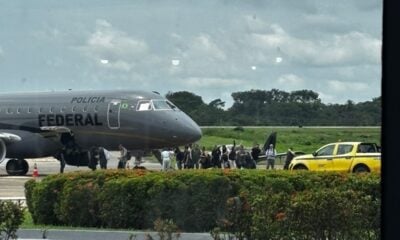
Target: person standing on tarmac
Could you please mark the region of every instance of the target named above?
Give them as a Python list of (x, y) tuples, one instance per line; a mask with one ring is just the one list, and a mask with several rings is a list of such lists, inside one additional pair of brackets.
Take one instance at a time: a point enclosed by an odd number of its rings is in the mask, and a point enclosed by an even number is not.
[(184, 160), (184, 152), (181, 151), (179, 147), (176, 147), (175, 151), (176, 161), (177, 167), (180, 171), (182, 168), (182, 164)]
[(162, 163), (162, 169), (160, 170), (165, 171), (167, 171), (170, 167), (171, 157), (174, 153), (174, 152), (169, 150), (168, 148), (164, 148), (162, 152), (161, 151)]
[(231, 167), (230, 168), (230, 163), (228, 159), (228, 150), (226, 146), (224, 144), (222, 147), (222, 153), (221, 158), (222, 164), (225, 170), (226, 169), (230, 169)]
[(123, 144), (119, 144), (120, 155), (118, 165), (118, 169), (125, 169), (128, 156), (127, 157), (128, 153), (128, 152), (126, 148), (121, 145)]
[(274, 169), (275, 158), (277, 153), (273, 145), (274, 144), (270, 144), (268, 149), (266, 150), (266, 154), (267, 162), (266, 169), (269, 169), (271, 166), (271, 169)]
[(100, 168), (103, 169), (107, 169), (107, 163), (110, 158), (110, 153), (105, 148), (101, 147), (99, 147), (99, 160)]
[(211, 159), (212, 165), (212, 167), (217, 168), (221, 168), (221, 153), (220, 148), (216, 145), (215, 145), (211, 153), (212, 161)]
[(292, 147), (290, 147), (287, 152), (286, 154), (286, 158), (285, 163), (283, 168), (284, 170), (288, 170), (288, 168), (292, 160), (295, 156), (295, 154), (292, 150)]
[(192, 150), (192, 160), (195, 168), (198, 169), (199, 169), (199, 164), (201, 153), (201, 152), (200, 148), (198, 144), (194, 144), (194, 146)]
[(90, 152), (89, 165), (88, 163), (89, 169), (90, 167), (93, 171), (96, 170), (98, 162), (99, 162), (100, 156), (99, 148), (95, 146), (91, 148)]
[(190, 169), (194, 168), (194, 165), (192, 161), (192, 152), (191, 147), (190, 145), (186, 145), (185, 147), (184, 154), (184, 161), (183, 159), (184, 164), (184, 168), (186, 169)]
[(251, 150), (251, 155), (253, 159), (253, 160), (257, 162), (258, 159), (261, 152), (261, 149), (259, 148), (259, 144), (255, 144), (253, 148)]

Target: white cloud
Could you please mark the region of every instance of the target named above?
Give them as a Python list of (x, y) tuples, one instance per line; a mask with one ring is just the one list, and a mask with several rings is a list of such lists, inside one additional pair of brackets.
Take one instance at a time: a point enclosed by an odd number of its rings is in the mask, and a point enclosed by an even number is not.
[(334, 102), (338, 100), (336, 97), (336, 96), (329, 94), (327, 94), (323, 92), (319, 91), (320, 92), (316, 92), (319, 94), (319, 98), (320, 98), (322, 102), (326, 103), (330, 103)]
[[(308, 65), (321, 66), (344, 65), (375, 64), (380, 64), (381, 48), (381, 40), (372, 37), (365, 33), (354, 31), (343, 34), (339, 34), (333, 35), (329, 38), (308, 39), (296, 37), (289, 34), (278, 24), (269, 24), (269, 33), (253, 33), (250, 40), (256, 48), (261, 48), (265, 54), (277, 54), (275, 49), (279, 48), (285, 55), (285, 58), (289, 58), (293, 62)], [(328, 22), (333, 20), (328, 18)], [(315, 18), (322, 18), (320, 16)]]
[(204, 78), (190, 77), (192, 78), (185, 79), (183, 80), (183, 84), (188, 87), (192, 87), (194, 89), (200, 87), (205, 88), (216, 87), (231, 86), (235, 86), (244, 84), (246, 83), (242, 80), (238, 79), (218, 78)]
[(332, 81), (328, 81), (328, 88), (336, 92), (346, 92), (344, 91), (352, 92), (363, 91), (369, 89), (368, 84), (360, 82), (345, 82), (334, 80), (330, 80)]
[(287, 74), (280, 76), (278, 79), (278, 83), (285, 89), (299, 89), (303, 87), (305, 82), (303, 79), (296, 75), (292, 74)]
[(200, 35), (194, 38), (191, 44), (191, 47), (188, 53), (190, 57), (194, 57), (199, 56), (208, 59), (223, 60), (227, 59), (225, 54), (221, 48), (219, 48), (215, 42), (209, 35), (205, 34), (200, 34)]
[[(139, 62), (143, 62), (148, 52), (148, 47), (145, 41), (138, 39), (136, 39), (123, 32), (113, 28), (111, 24), (107, 21), (99, 18), (96, 22), (96, 30), (91, 34), (87, 40), (86, 45), (82, 48), (85, 54), (101, 66), (112, 69), (124, 71), (130, 71)], [(108, 64), (101, 64), (101, 59), (108, 59)]]

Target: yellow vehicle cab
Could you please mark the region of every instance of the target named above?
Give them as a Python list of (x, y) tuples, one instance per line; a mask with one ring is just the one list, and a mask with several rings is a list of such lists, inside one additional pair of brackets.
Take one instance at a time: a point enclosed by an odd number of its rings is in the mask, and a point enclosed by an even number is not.
[(381, 157), (380, 148), (374, 143), (352, 142), (337, 142), (335, 143), (327, 144), (316, 151), (312, 154), (309, 154), (296, 157), (292, 160), (289, 166), (289, 170), (300, 170), (323, 171), (359, 172), (381, 172)]

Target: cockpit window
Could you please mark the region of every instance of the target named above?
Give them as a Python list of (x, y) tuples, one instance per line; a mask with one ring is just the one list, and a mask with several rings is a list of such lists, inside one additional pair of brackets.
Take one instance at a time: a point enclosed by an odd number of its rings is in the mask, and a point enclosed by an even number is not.
[(177, 106), (175, 106), (172, 102), (168, 101), (165, 102), (171, 107), (171, 109), (175, 110), (179, 110)]
[(153, 104), (155, 110), (171, 110), (176, 109), (176, 106), (175, 106), (171, 103), (165, 100), (153, 100), (155, 99), (152, 100)]
[(138, 103), (137, 110), (138, 111), (147, 111), (152, 110), (152, 105), (150, 101), (141, 101)]

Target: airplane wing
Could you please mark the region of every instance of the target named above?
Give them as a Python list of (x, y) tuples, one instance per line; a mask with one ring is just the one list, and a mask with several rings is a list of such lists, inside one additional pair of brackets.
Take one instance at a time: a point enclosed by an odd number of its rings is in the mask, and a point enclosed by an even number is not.
[(0, 139), (4, 140), (6, 142), (14, 142), (21, 141), (21, 137), (15, 134), (8, 133), (4, 132), (0, 132)]
[(72, 131), (68, 128), (63, 126), (43, 126), (39, 128), (43, 131), (47, 131), (59, 133), (69, 133)]
[[(40, 128), (40, 130), (44, 132), (40, 132), (41, 135), (46, 138), (59, 136), (60, 133), (68, 133), (72, 131), (70, 129), (66, 127), (52, 126), (45, 126)], [(20, 136), (16, 134), (4, 132), (0, 132), (0, 140), (1, 138), (4, 142), (9, 143), (17, 142), (22, 140), (21, 136)]]

